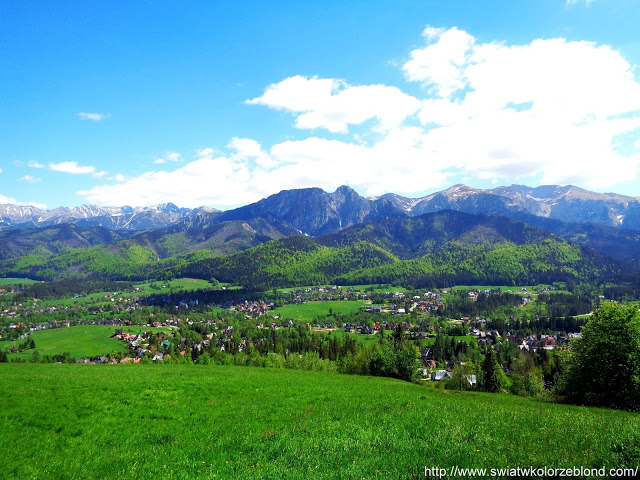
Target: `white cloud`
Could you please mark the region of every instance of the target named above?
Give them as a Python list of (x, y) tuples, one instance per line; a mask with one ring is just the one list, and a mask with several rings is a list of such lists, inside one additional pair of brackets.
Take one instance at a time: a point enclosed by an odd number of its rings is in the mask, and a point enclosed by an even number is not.
[[(391, 192), (415, 196), (443, 186), (454, 177), (502, 184), (535, 177), (544, 183), (575, 184), (602, 190), (637, 177), (640, 161), (640, 85), (634, 76), (634, 67), (611, 46), (561, 39), (539, 39), (519, 46), (496, 42), (484, 43), (463, 30), (428, 27), (424, 31), (425, 47), (413, 50), (402, 67), (406, 79), (424, 86), (422, 98), (413, 97), (394, 87), (379, 85), (352, 86), (342, 80), (295, 76), (268, 86), (262, 96), (245, 102), (294, 113), (297, 127), (348, 133), (350, 127), (374, 119), (374, 136), (361, 132), (336, 140), (316, 136), (264, 146), (252, 138), (232, 137), (224, 149), (202, 148), (189, 160), (174, 152), (161, 158), (173, 168), (132, 177), (116, 176), (108, 183), (78, 193), (91, 203), (149, 205), (170, 201), (185, 206), (211, 205), (223, 208), (248, 203), (287, 188), (318, 187), (330, 190), (347, 183), (368, 196)], [(376, 138), (367, 144), (361, 138)], [(416, 117), (421, 125), (410, 125)]]
[(158, 158), (154, 160), (153, 164), (164, 164), (170, 162), (181, 162), (183, 161), (182, 157), (179, 153), (175, 152), (167, 152), (162, 158)]
[(124, 182), (125, 180), (125, 178), (123, 174), (119, 173), (114, 176), (114, 180), (118, 182)]
[(3, 171), (1, 167), (0, 170), (0, 174), (4, 172)]
[(379, 130), (387, 130), (399, 125), (409, 116), (415, 113), (420, 108), (420, 101), (395, 87), (379, 85), (352, 86), (341, 80), (331, 79), (308, 78), (300, 76), (294, 76), (268, 86), (262, 96), (245, 102), (249, 104), (263, 105), (276, 109), (287, 110), (297, 114), (296, 127), (303, 129), (325, 128), (331, 132), (347, 133), (350, 125), (359, 125), (370, 119), (376, 119)]
[(569, 6), (570, 6), (583, 2), (588, 6), (596, 0), (566, 0), (566, 5)]
[(617, 137), (640, 128), (640, 85), (634, 77), (632, 67), (616, 50), (590, 42), (570, 42), (563, 39), (536, 40), (528, 44), (510, 46), (498, 43), (479, 43), (467, 33), (454, 28), (445, 31), (429, 28), (424, 33), (428, 46), (414, 51), (403, 67), (407, 79), (422, 83), (428, 93), (418, 117), (427, 129), (425, 142), (433, 153), (432, 159), (447, 164), (479, 178), (498, 178), (508, 181), (538, 175), (544, 183), (577, 183), (596, 188), (608, 187), (637, 174), (640, 156), (625, 156), (615, 152), (613, 146)]
[[(49, 164), (49, 168), (54, 171), (67, 173), (74, 174), (96, 174), (96, 170), (94, 166), (79, 166), (77, 162), (73, 161), (67, 161), (69, 162), (51, 163)], [(103, 172), (97, 172), (101, 175), (103, 175)]]
[(100, 121), (106, 118), (109, 118), (110, 116), (109, 114), (99, 113), (92, 113), (80, 112), (77, 114), (79, 118), (85, 120)]
[(383, 139), (371, 146), (313, 137), (298, 141), (289, 141), (274, 145), (268, 153), (253, 139), (233, 138), (227, 146), (229, 153), (215, 156), (212, 148), (200, 150), (196, 159), (173, 171), (147, 172), (137, 177), (123, 179), (122, 183), (100, 186), (77, 192), (91, 203), (110, 205), (117, 203), (135, 205), (150, 205), (169, 201), (186, 206), (214, 205), (220, 207), (234, 206), (248, 203), (284, 189), (311, 187), (320, 187), (330, 190), (344, 184), (359, 188), (364, 194), (375, 195), (393, 190), (404, 194), (436, 187), (445, 182), (448, 174), (443, 171), (444, 167), (425, 161), (430, 152), (426, 148), (422, 129), (415, 127), (401, 127), (388, 132)]
[(182, 206), (197, 206), (210, 204), (221, 205), (234, 205), (261, 198), (248, 190), (247, 186), (251, 178), (247, 166), (223, 156), (215, 157), (207, 154), (213, 152), (213, 149), (205, 149), (198, 152), (198, 158), (175, 170), (169, 171), (147, 172), (136, 177), (124, 178), (120, 183), (101, 185), (77, 193), (92, 203), (103, 205), (127, 204), (132, 205), (151, 205), (166, 202), (172, 202)]
[(27, 183), (31, 183), (31, 184), (40, 182), (42, 180), (39, 178), (37, 178), (30, 175), (26, 175), (18, 179), (18, 181)]
[(44, 165), (36, 161), (32, 161), (34, 160), (27, 162), (27, 166), (31, 168), (35, 168), (39, 169), (44, 168)]
[(428, 43), (426, 47), (413, 50), (410, 54), (411, 59), (402, 66), (408, 81), (419, 81), (429, 88), (431, 93), (440, 97), (447, 98), (456, 91), (465, 87), (464, 72), (460, 69), (467, 62), (468, 54), (475, 42), (473, 37), (467, 33), (454, 27), (448, 30), (438, 29), (429, 26), (422, 32)]
[(25, 206), (33, 206), (42, 209), (46, 209), (47, 205), (34, 202), (21, 202), (14, 198), (10, 197), (0, 194), (0, 204), (9, 204)]

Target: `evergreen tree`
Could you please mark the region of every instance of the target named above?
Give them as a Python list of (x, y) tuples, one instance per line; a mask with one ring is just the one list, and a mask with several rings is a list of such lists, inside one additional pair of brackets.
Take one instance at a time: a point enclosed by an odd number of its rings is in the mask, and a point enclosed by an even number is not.
[(505, 381), (505, 375), (497, 361), (497, 355), (491, 346), (489, 346), (486, 351), (485, 358), (482, 364), (483, 386), (484, 390), (488, 392), (498, 392), (503, 388)]

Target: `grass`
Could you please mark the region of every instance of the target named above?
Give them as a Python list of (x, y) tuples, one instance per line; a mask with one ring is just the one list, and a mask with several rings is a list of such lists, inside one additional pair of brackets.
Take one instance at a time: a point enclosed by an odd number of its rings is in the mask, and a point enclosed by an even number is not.
[[(532, 286), (486, 286), (472, 285), (468, 286), (464, 285), (460, 285), (452, 287), (451, 290), (499, 290), (503, 292), (509, 291), (515, 293), (525, 294), (528, 295), (534, 293), (539, 293), (544, 288), (550, 288), (550, 285), (542, 284)], [(560, 293), (571, 294), (571, 292), (564, 290), (553, 290), (549, 293)], [(526, 292), (522, 292), (522, 288), (526, 288)]]
[[(163, 292), (172, 288), (175, 290), (191, 291), (201, 289), (208, 289), (214, 286), (207, 280), (188, 278), (177, 279), (160, 281), (137, 284), (134, 286), (143, 289), (146, 293)], [(161, 288), (157, 289), (158, 290), (151, 288), (152, 283), (157, 285)]]
[(0, 364), (0, 457), (0, 477), (8, 479), (38, 478), (127, 479), (153, 478), (194, 479), (244, 479), (425, 478), (424, 467), (479, 467), (533, 466), (636, 467), (640, 458), (640, 416), (631, 413), (544, 403), (521, 397), (447, 391), (381, 378), (242, 367), (157, 365), (56, 365)]
[(349, 335), (359, 343), (365, 345), (373, 343), (379, 340), (380, 336), (378, 332), (371, 334), (362, 334), (355, 332), (345, 332), (344, 329), (337, 329), (332, 332), (331, 335), (341, 338), (343, 338)]
[(37, 281), (29, 279), (23, 278), (13, 278), (9, 277), (7, 278), (0, 278), (0, 286), (13, 286), (21, 284), (24, 285), (29, 285), (35, 283), (42, 283)]
[[(209, 281), (189, 278), (181, 278), (170, 280), (135, 284), (134, 286), (141, 289), (141, 292), (118, 292), (118, 295), (110, 297), (106, 295), (112, 295), (114, 291), (104, 292), (96, 292), (79, 297), (71, 296), (67, 298), (63, 298), (40, 301), (37, 303), (43, 306), (99, 306), (104, 304), (115, 303), (121, 298), (145, 297), (148, 296), (167, 293), (172, 289), (175, 291), (191, 291), (201, 289), (208, 289), (213, 287)], [(150, 286), (155, 284), (159, 287), (156, 290)]]
[(365, 303), (362, 301), (329, 301), (325, 302), (309, 302), (302, 304), (290, 304), (273, 310), (273, 315), (279, 315), (285, 318), (293, 318), (294, 320), (308, 322), (313, 321), (317, 316), (324, 317), (329, 315), (330, 308), (334, 314), (340, 313), (344, 314), (357, 312)]
[[(420, 340), (421, 347), (429, 347), (435, 344), (436, 337), (434, 336), (426, 339)], [(468, 335), (464, 336), (455, 336), (456, 341), (464, 341), (468, 343), (475, 341), (475, 337)]]
[[(32, 332), (31, 336), (36, 344), (36, 350), (40, 352), (41, 357), (45, 355), (52, 355), (67, 352), (74, 358), (93, 357), (114, 352), (126, 352), (127, 350), (124, 342), (110, 337), (115, 334), (115, 329), (119, 328), (128, 333), (139, 333), (145, 331), (167, 331), (167, 328), (138, 327), (119, 327), (96, 325), (84, 325), (74, 327), (43, 330)], [(9, 354), (9, 358), (20, 358), (28, 360), (32, 355), (34, 350), (28, 350), (21, 353)], [(14, 343), (9, 341), (1, 341), (0, 349), (10, 348)], [(26, 340), (17, 340), (15, 344), (18, 345)]]

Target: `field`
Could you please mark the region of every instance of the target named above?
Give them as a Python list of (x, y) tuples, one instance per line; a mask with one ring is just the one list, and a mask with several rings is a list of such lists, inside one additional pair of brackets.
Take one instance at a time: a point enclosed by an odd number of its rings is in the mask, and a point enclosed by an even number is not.
[(0, 278), (0, 287), (8, 285), (29, 285), (35, 283), (40, 283), (36, 281), (24, 278)]
[(350, 376), (299, 371), (241, 367), (156, 365), (56, 365), (0, 364), (0, 431), (0, 477), (10, 479), (37, 478), (130, 479), (151, 478), (206, 479), (361, 478), (425, 478), (424, 467), (479, 467), (533, 466), (636, 467), (640, 458), (640, 416), (631, 413), (549, 404), (519, 397), (472, 393), (455, 393), (384, 378)]
[[(177, 279), (137, 284), (134, 286), (142, 289), (147, 292), (162, 292), (164, 293), (169, 289), (190, 291), (195, 290), (212, 288), (213, 285), (208, 281), (200, 279), (184, 278)], [(159, 287), (154, 289), (152, 285)]]
[[(422, 340), (420, 340), (421, 346), (422, 347), (429, 347), (435, 344), (436, 337), (435, 336)], [(455, 336), (456, 341), (464, 341), (468, 343), (475, 341), (475, 338), (471, 336), (467, 335), (465, 336)]]
[[(30, 336), (34, 341), (41, 356), (59, 354), (68, 351), (73, 358), (93, 357), (114, 352), (127, 352), (124, 342), (110, 337), (114, 334), (116, 327), (95, 325), (87, 325), (64, 328), (35, 331)], [(137, 327), (117, 327), (128, 333), (136, 333), (149, 330), (153, 331), (168, 330), (167, 328)], [(27, 360), (32, 356), (34, 350), (28, 350), (21, 353), (9, 354), (9, 358), (21, 358)], [(13, 342), (4, 341), (0, 343), (0, 349), (10, 348)], [(26, 340), (17, 340), (16, 346)]]
[(213, 287), (211, 283), (205, 280), (186, 278), (182, 278), (164, 281), (151, 282), (135, 284), (134, 286), (141, 289), (141, 292), (118, 292), (118, 294), (112, 297), (106, 297), (115, 292), (97, 292), (81, 296), (70, 296), (66, 298), (55, 299), (38, 302), (41, 306), (90, 306), (98, 306), (102, 304), (117, 302), (119, 298), (143, 297), (160, 293), (163, 294), (173, 291), (191, 291), (201, 289), (208, 289)]
[(361, 307), (365, 304), (363, 301), (329, 301), (325, 302), (309, 302), (302, 304), (290, 304), (283, 307), (277, 308), (272, 312), (275, 315), (279, 315), (285, 318), (292, 318), (297, 321), (312, 322), (317, 316), (324, 317), (330, 314), (330, 308), (334, 314), (341, 313), (351, 313), (359, 311)]
[(332, 331), (332, 335), (341, 338), (345, 337), (349, 335), (359, 343), (365, 345), (370, 344), (379, 340), (380, 336), (377, 332), (373, 334), (361, 334), (354, 332), (349, 333), (344, 331), (344, 329), (338, 329)]
[[(540, 284), (541, 285), (530, 286), (491, 286), (471, 285), (473, 286), (460, 285), (452, 287), (451, 290), (499, 290), (503, 292), (523, 293), (522, 288), (526, 288), (526, 294), (538, 293), (544, 288), (550, 288), (550, 285)], [(559, 293), (570, 294), (570, 292), (566, 290), (553, 290), (552, 293)]]

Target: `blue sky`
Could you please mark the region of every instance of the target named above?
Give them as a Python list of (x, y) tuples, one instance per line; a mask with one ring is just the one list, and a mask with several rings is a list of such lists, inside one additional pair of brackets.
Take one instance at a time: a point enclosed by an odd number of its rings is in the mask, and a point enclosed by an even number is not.
[(208, 205), (223, 209), (251, 202), (284, 189), (317, 186), (329, 191), (347, 183), (366, 196), (392, 192), (417, 197), (461, 182), (481, 189), (514, 182), (532, 185), (555, 183), (640, 196), (640, 36), (637, 32), (640, 2), (632, 0), (461, 1), (457, 0), (220, 2), (172, 1), (6, 1), (0, 7), (0, 203), (32, 204), (51, 208), (84, 204), (145, 206), (170, 201), (182, 206)]

